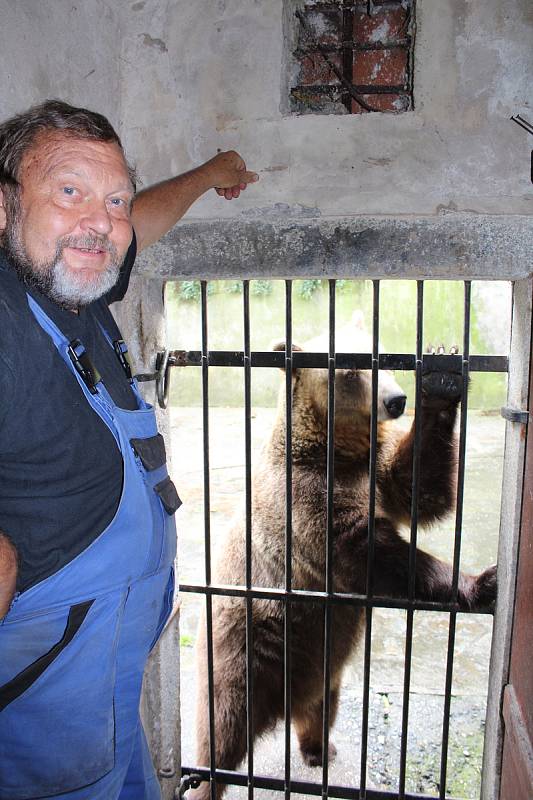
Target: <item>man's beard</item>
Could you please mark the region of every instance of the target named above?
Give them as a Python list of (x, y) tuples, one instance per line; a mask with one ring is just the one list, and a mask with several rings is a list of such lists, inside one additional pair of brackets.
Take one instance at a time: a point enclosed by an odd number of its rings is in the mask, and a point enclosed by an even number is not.
[[(36, 289), (60, 306), (69, 310), (75, 310), (92, 302), (106, 294), (117, 282), (122, 262), (118, 255), (116, 248), (106, 237), (93, 234), (86, 234), (82, 236), (65, 236), (58, 240), (54, 257), (48, 261), (37, 262), (29, 257), (22, 241), (20, 212), (18, 208), (5, 230), (2, 244), (19, 277), (28, 287)], [(111, 259), (107, 267), (102, 271), (96, 272), (89, 281), (84, 271), (72, 269), (65, 264), (62, 258), (64, 249), (68, 247), (98, 249), (109, 252)]]

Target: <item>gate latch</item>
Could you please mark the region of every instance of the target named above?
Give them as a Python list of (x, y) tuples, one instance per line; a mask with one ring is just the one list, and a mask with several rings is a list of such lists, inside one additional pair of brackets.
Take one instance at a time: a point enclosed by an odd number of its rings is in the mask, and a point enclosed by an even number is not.
[(501, 408), (501, 416), (508, 421), (520, 424), (527, 425), (529, 421), (530, 416), (529, 411), (512, 408), (512, 407), (505, 406)]
[(167, 408), (170, 388), (170, 368), (174, 366), (183, 366), (187, 365), (187, 355), (186, 351), (172, 351), (167, 350), (157, 353), (155, 366), (156, 370), (154, 373), (142, 373), (135, 376), (136, 380), (140, 382), (145, 382), (156, 381), (156, 393), (159, 406), (164, 409)]

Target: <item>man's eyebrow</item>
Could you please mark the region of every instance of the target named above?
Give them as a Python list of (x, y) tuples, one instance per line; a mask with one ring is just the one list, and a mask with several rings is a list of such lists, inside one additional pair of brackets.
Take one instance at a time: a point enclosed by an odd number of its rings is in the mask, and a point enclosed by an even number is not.
[[(87, 180), (87, 176), (82, 173), (70, 168), (61, 169), (61, 168), (56, 170), (50, 169), (47, 174), (51, 177), (56, 177), (59, 179), (70, 176)], [(134, 195), (134, 188), (130, 180), (128, 178), (127, 182), (111, 190), (108, 194), (112, 194), (116, 193), (125, 192), (131, 195)]]

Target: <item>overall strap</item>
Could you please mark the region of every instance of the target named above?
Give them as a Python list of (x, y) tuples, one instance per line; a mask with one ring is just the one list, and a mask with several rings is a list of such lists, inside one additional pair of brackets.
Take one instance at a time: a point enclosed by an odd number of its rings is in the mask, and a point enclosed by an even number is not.
[(108, 343), (114, 351), (121, 366), (129, 382), (133, 392), (137, 400), (140, 409), (145, 409), (149, 406), (145, 401), (140, 392), (136, 378), (132, 375), (132, 366), (127, 345), (124, 340), (120, 338), (113, 340), (103, 324), (97, 319), (98, 325)]
[(109, 393), (102, 382), (100, 374), (91, 361), (85, 348), (79, 339), (69, 341), (56, 325), (47, 315), (33, 297), (27, 293), (27, 300), (29, 307), (37, 322), (43, 330), (52, 340), (58, 352), (67, 366), (76, 377), (89, 404), (96, 411), (112, 432), (120, 449), (120, 439), (116, 427), (114, 411), (115, 405)]

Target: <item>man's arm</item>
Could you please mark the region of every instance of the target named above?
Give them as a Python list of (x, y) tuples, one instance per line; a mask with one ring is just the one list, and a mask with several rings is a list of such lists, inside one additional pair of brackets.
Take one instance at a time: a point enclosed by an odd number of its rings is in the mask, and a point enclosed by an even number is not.
[(17, 555), (15, 547), (7, 537), (0, 532), (0, 621), (6, 615), (10, 607), (15, 592), (17, 573)]
[(218, 194), (228, 199), (236, 198), (247, 185), (258, 180), (258, 174), (246, 170), (245, 162), (235, 151), (220, 153), (204, 164), (182, 175), (172, 178), (141, 191), (135, 198), (132, 211), (132, 220), (137, 239), (137, 247), (139, 251), (154, 243), (172, 228), (198, 198), (211, 188), (215, 188)]

